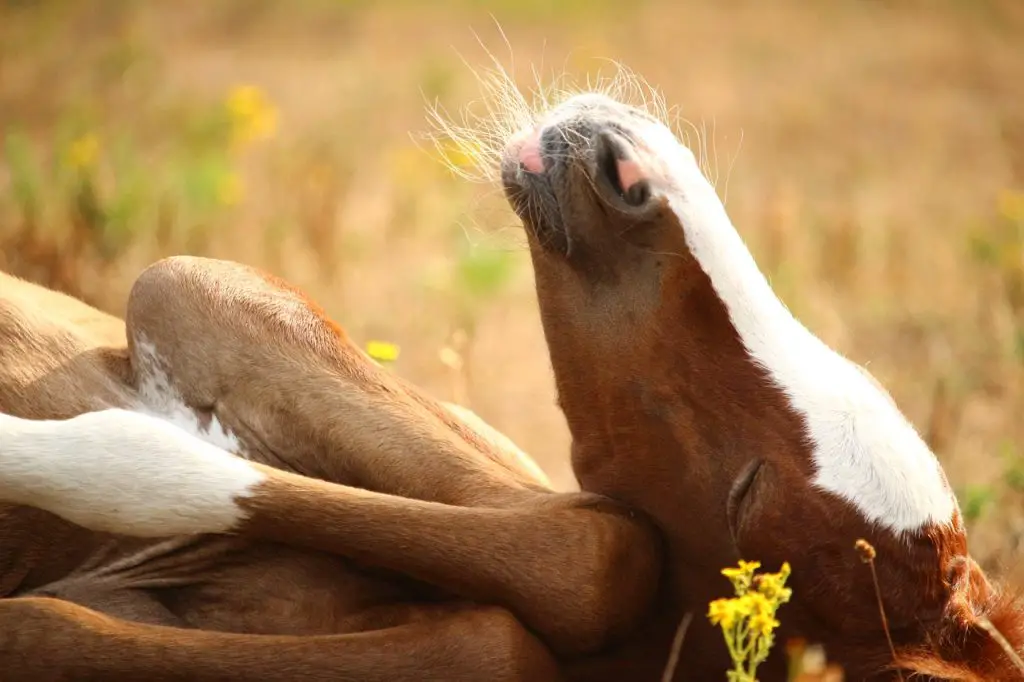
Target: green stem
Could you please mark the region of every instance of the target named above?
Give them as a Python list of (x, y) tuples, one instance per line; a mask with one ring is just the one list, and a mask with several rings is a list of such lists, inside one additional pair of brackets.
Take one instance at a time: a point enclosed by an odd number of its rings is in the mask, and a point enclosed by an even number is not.
[(742, 672), (738, 667), (737, 669), (738, 653), (735, 644), (735, 625), (731, 632), (723, 627), (723, 632), (728, 651), (733, 662), (735, 671)]

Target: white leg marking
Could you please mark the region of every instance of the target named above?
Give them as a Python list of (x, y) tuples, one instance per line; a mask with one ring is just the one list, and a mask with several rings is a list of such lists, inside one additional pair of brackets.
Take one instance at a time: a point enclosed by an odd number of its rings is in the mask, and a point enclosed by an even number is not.
[(154, 345), (139, 333), (135, 339), (136, 355), (140, 397), (143, 405), (137, 410), (166, 420), (191, 434), (224, 450), (246, 456), (237, 438), (221, 424), (214, 414), (208, 428), (202, 427), (194, 410), (188, 407), (172, 385)]
[(266, 476), (244, 460), (199, 439), (161, 419), (121, 409), (109, 409), (59, 421), (26, 420), (0, 413), (0, 500), (44, 509), (89, 529), (143, 537), (229, 531), (246, 517), (235, 501), (250, 496), (254, 488)]
[(682, 224), (689, 249), (709, 277), (746, 349), (788, 396), (793, 408), (805, 418), (817, 468), (814, 484), (841, 497), (858, 508), (868, 519), (894, 531), (912, 531), (928, 523), (948, 524), (958, 506), (936, 458), (895, 404), (853, 363), (834, 351), (803, 326), (776, 296), (732, 224), (716, 192), (700, 170), (692, 153), (664, 126), (652, 123), (638, 130), (645, 144), (657, 155), (652, 172), (663, 175), (670, 205)]

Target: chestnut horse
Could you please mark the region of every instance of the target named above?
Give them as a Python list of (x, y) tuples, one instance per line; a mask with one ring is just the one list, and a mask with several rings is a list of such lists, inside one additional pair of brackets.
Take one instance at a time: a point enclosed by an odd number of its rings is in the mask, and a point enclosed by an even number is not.
[[(513, 126), (493, 158), (508, 199), (525, 226), (560, 403), (573, 437), (572, 460), (582, 493), (554, 493), (515, 447), (374, 364), (310, 301), (282, 282), (237, 264), (193, 258), (163, 260), (142, 273), (131, 292), (124, 324), (65, 297), (8, 278), (0, 280), (0, 411), (0, 488), (0, 557), (0, 659), (7, 679), (324, 680), (659, 680), (677, 624), (687, 614), (697, 614), (683, 641), (676, 681), (723, 679), (725, 647), (701, 613), (728, 586), (718, 571), (740, 558), (792, 565), (793, 601), (782, 609), (780, 638), (799, 636), (822, 643), (850, 680), (897, 680), (903, 670), (938, 680), (1023, 680), (1024, 607), (990, 580), (969, 556), (961, 515), (938, 462), (881, 386), (803, 327), (774, 295), (692, 155), (656, 114), (600, 93), (584, 93), (540, 113), (513, 105)], [(863, 537), (876, 547), (877, 587), (853, 547)], [(785, 679), (783, 653), (778, 650), (760, 674), (763, 681)]]

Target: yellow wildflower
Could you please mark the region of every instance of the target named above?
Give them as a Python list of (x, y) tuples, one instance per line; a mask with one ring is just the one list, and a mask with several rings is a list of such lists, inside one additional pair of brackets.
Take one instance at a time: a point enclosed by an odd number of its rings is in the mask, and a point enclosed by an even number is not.
[(400, 347), (391, 343), (380, 341), (369, 341), (366, 345), (366, 351), (371, 357), (379, 362), (394, 362), (398, 357), (400, 353)]
[(745, 576), (745, 572), (739, 568), (729, 567), (721, 570), (722, 575), (723, 575), (731, 580)]
[(737, 567), (730, 567), (722, 569), (721, 573), (731, 581), (738, 596), (744, 594), (750, 586), (754, 571), (761, 566), (759, 562), (749, 562), (740, 560)]
[(227, 97), (225, 104), (232, 126), (232, 136), (235, 144), (242, 145), (260, 139), (272, 137), (276, 131), (278, 112), (262, 90), (254, 86), (242, 85), (232, 88)]
[(766, 597), (770, 602), (783, 603), (788, 602), (792, 594), (792, 590), (784, 586), (785, 581), (788, 576), (790, 571), (789, 564), (785, 562), (780, 573), (774, 574), (762, 574), (758, 577), (756, 582), (758, 592)]
[(729, 629), (733, 627), (739, 619), (740, 615), (738, 599), (718, 599), (711, 602), (709, 605), (708, 617), (713, 625), (721, 625), (724, 629)]
[(731, 579), (735, 577), (746, 576), (752, 575), (755, 570), (760, 567), (760, 562), (755, 561), (751, 562), (740, 560), (738, 567), (735, 568), (731, 567), (722, 569), (721, 573), (725, 576)]
[(754, 575), (760, 562), (740, 561), (737, 567), (727, 568), (721, 571), (732, 583), (736, 593), (736, 597), (711, 601), (707, 616), (712, 624), (721, 628), (729, 654), (733, 662), (733, 668), (729, 673), (729, 679), (733, 682), (756, 682), (755, 672), (758, 666), (766, 660), (774, 642), (774, 631), (780, 624), (775, 615), (780, 605), (788, 601), (792, 590), (784, 585), (791, 571), (789, 563), (784, 563), (778, 573)]
[(65, 153), (65, 164), (72, 169), (81, 170), (93, 167), (97, 160), (99, 154), (100, 146), (99, 138), (94, 133), (88, 133), (77, 138), (70, 144)]
[(743, 615), (760, 615), (771, 612), (772, 608), (770, 603), (764, 595), (756, 592), (749, 592), (738, 598)]
[(749, 626), (752, 631), (764, 637), (770, 635), (781, 623), (768, 613), (759, 613), (752, 616), (748, 621)]

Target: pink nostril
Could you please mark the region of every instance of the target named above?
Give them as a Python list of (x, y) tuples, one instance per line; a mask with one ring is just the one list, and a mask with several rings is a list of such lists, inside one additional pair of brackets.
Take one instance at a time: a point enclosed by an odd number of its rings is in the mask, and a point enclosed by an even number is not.
[(521, 145), (519, 151), (519, 161), (523, 168), (532, 173), (542, 173), (544, 170), (544, 166), (540, 151), (540, 141), (539, 130), (534, 130), (523, 134), (524, 140)]
[(618, 174), (621, 191), (624, 193), (628, 192), (634, 185), (646, 179), (641, 167), (636, 161), (629, 159), (618, 159), (616, 162), (616, 169)]

